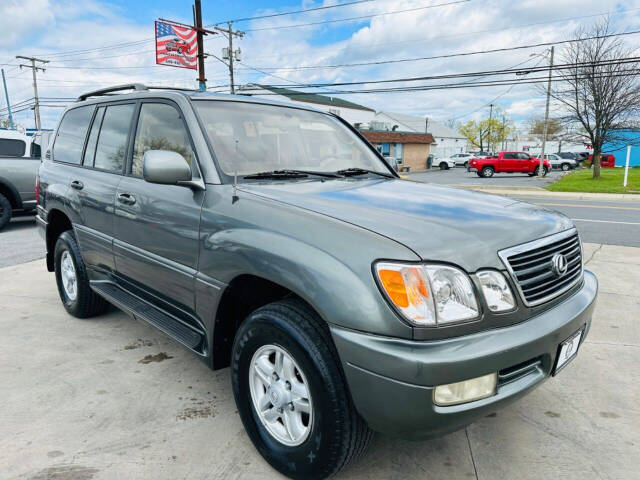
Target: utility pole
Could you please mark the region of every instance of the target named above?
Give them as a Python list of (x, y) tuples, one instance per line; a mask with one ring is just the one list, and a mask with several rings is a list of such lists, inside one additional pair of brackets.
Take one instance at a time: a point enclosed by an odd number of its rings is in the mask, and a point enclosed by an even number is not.
[(31, 62), (31, 65), (20, 64), (21, 70), (23, 67), (32, 69), (33, 81), (34, 94), (34, 98), (35, 102), (34, 109), (36, 128), (38, 131), (41, 130), (41, 124), (38, 93), (37, 84), (37, 70), (45, 71), (45, 68), (40, 66), (36, 66), (36, 62), (43, 64), (49, 63), (49, 61), (40, 59), (34, 57), (16, 56), (16, 59), (21, 59), (26, 60)]
[(197, 33), (198, 63), (198, 75), (199, 89), (202, 91), (206, 91), (205, 65), (204, 61), (205, 57), (204, 50), (204, 43), (203, 38), (205, 33), (202, 26), (201, 0), (195, 0), (194, 11), (194, 20)]
[(503, 114), (502, 119), (502, 129), (501, 133), (502, 139), (501, 146), (502, 144), (502, 150), (505, 150), (506, 137), (505, 128), (506, 123), (505, 122), (505, 117)]
[(425, 119), (425, 134), (428, 134), (429, 119), (427, 116)]
[(13, 119), (12, 115), (10, 102), (7, 88), (4, 69), (1, 70), (2, 74), (2, 77), (5, 94), (6, 101), (7, 103), (8, 117), (9, 121), (10, 129), (14, 129)]
[[(234, 75), (234, 69), (233, 65), (234, 57), (239, 58), (240, 52), (239, 50), (235, 51), (233, 49), (233, 37), (236, 36), (240, 38), (244, 37), (244, 32), (240, 31), (232, 31), (232, 22), (227, 22), (228, 28), (225, 29), (221, 27), (215, 26), (214, 28), (219, 31), (223, 33), (227, 36), (228, 40), (228, 63), (230, 78), (230, 93), (233, 94), (235, 93)], [(224, 53), (223, 55), (223, 59), (226, 59)]]
[(493, 153), (491, 149), (491, 131), (492, 117), (492, 113), (494, 105), (495, 104), (490, 104), (490, 112), (488, 130), (488, 135), (487, 140), (489, 153)]
[(541, 179), (544, 175), (544, 159), (547, 133), (548, 129), (549, 110), (551, 90), (552, 74), (554, 58), (554, 46), (552, 46), (550, 50), (550, 65), (548, 79), (546, 102), (544, 125), (543, 130), (542, 147), (540, 159), (539, 171), (538, 174)]

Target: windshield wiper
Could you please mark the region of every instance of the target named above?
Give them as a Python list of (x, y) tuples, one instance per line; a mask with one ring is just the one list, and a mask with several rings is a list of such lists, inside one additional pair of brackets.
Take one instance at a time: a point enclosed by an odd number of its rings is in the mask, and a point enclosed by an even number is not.
[(386, 173), (373, 170), (364, 169), (356, 167), (348, 168), (336, 171), (335, 173), (344, 176), (353, 176), (367, 174), (374, 174), (388, 178), (396, 178), (395, 176), (389, 173)]
[(253, 174), (244, 175), (243, 178), (248, 179), (271, 178), (304, 178), (308, 176), (316, 176), (330, 178), (340, 178), (341, 175), (331, 172), (322, 172), (291, 169), (285, 169), (283, 170), (277, 170), (261, 172)]

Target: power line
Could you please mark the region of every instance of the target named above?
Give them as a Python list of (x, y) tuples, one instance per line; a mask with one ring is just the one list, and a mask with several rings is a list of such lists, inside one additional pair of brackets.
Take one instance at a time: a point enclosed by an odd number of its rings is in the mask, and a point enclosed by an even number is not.
[(264, 70), (291, 71), (315, 69), (323, 69), (364, 66), (399, 63), (449, 58), (501, 52), (549, 46), (598, 39), (638, 34), (640, 30), (610, 34), (602, 36), (596, 36), (579, 39), (573, 39), (550, 42), (544, 42), (533, 44), (476, 51), (459, 53), (445, 54), (433, 56), (386, 60), (328, 65), (291, 67), (258, 67)]
[(235, 19), (222, 21), (215, 24), (208, 25), (207, 27), (218, 25), (230, 22), (238, 22), (269, 18), (291, 15), (309, 12), (349, 6), (357, 4), (368, 3), (378, 0), (360, 0), (358, 1), (354, 1), (337, 4), (311, 8), (285, 12), (279, 13), (262, 15)]
[(244, 30), (245, 32), (249, 32), (270, 30), (274, 30), (303, 27), (342, 22), (345, 22), (390, 15), (394, 14), (410, 12), (434, 8), (451, 5), (466, 3), (470, 2), (472, 0), (457, 0), (450, 2), (408, 9), (398, 10), (347, 18), (329, 20), (299, 24), (285, 25), (269, 27), (264, 27)]

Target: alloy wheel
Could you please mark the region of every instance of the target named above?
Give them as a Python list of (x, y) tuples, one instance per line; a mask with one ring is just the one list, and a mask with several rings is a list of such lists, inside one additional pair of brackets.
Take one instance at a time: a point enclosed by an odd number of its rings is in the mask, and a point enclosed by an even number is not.
[(77, 276), (75, 266), (68, 250), (67, 250), (62, 253), (60, 264), (61, 272), (60, 271), (63, 287), (66, 295), (70, 301), (75, 301), (77, 294)]
[(287, 446), (296, 446), (302, 444), (307, 438), (312, 429), (313, 417), (312, 400), (307, 381), (304, 374), (290, 354), (280, 346), (274, 345), (264, 345), (257, 350), (253, 356), (249, 370), (249, 380), (251, 396), (254, 409), (262, 424), (273, 438)]

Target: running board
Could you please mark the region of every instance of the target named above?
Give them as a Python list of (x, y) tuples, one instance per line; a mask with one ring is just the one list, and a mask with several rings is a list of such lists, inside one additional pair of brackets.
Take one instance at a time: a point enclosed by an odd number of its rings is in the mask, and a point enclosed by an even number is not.
[(134, 316), (134, 318), (144, 320), (200, 355), (206, 355), (206, 344), (204, 332), (198, 331), (189, 326), (177, 318), (154, 306), (121, 288), (113, 283), (102, 281), (91, 281), (90, 286), (98, 294), (120, 309)]

